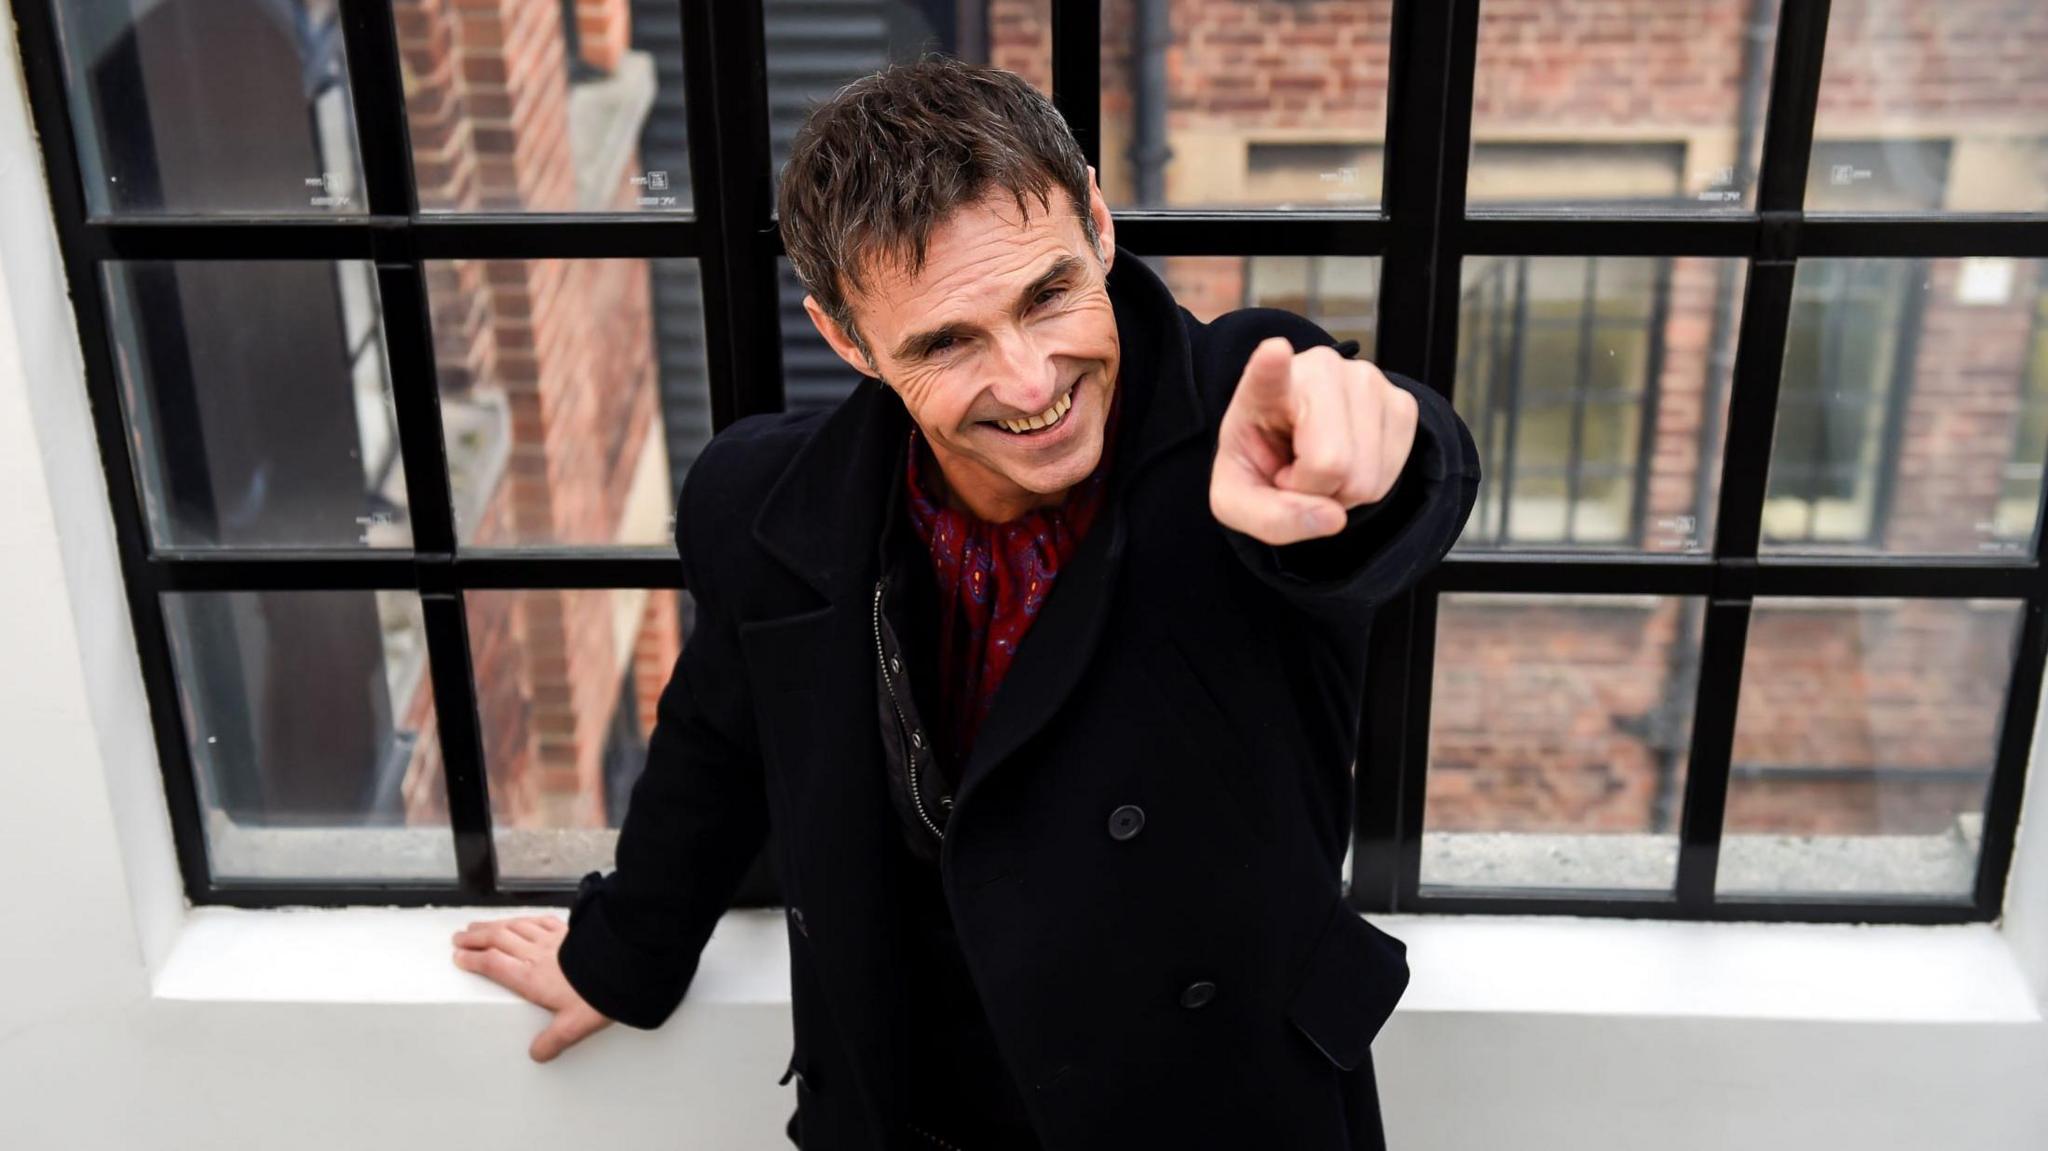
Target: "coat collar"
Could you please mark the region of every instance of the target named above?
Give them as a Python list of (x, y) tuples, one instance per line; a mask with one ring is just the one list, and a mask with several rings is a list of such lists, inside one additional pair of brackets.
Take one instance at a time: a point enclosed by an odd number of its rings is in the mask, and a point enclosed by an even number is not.
[[(769, 490), (751, 528), (756, 543), (827, 598), (836, 600), (861, 589), (877, 553), (877, 542), (897, 492), (894, 474), (903, 468), (910, 416), (897, 395), (875, 378), (866, 376), (794, 455)], [(1120, 247), (1107, 283), (1123, 352), (1117, 387), (1125, 389), (1110, 492), (1104, 510), (1110, 514), (1133, 478), (1153, 457), (1203, 430), (1204, 423), (1179, 307), (1158, 277), (1133, 254)]]

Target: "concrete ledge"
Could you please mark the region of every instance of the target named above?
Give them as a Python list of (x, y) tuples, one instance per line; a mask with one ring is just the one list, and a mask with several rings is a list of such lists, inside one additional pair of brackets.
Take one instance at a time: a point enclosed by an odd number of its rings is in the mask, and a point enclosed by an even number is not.
[[(1934, 927), (1669, 922), (1555, 917), (1374, 915), (1371, 921), (1407, 943), (1413, 979), (1395, 1015), (1466, 1014), (1685, 1017), (1906, 1024), (2039, 1024), (2043, 1018), (2020, 965), (1997, 928), (1986, 925)], [(220, 1002), (522, 1004), (511, 992), (452, 965), (450, 935), (475, 920), (530, 914), (562, 915), (560, 908), (308, 909), (273, 911), (195, 908), (152, 989), (158, 999)], [(783, 916), (772, 908), (730, 912), (715, 931), (685, 1004), (788, 1006), (788, 954)]]

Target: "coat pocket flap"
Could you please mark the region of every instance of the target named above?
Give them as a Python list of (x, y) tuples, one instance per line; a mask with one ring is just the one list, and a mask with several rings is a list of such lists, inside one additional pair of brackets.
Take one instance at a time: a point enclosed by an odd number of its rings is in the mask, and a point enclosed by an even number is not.
[(1350, 1070), (1367, 1055), (1372, 1041), (1404, 992), (1410, 978), (1404, 942), (1378, 929), (1339, 900), (1312, 950), (1288, 1004), (1288, 1017), (1326, 1058), (1341, 1069)]

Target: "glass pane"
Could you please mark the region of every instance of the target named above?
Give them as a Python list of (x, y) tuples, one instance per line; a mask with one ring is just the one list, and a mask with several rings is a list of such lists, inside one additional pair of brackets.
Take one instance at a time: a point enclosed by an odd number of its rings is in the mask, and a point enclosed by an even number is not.
[(2020, 602), (1993, 600), (1831, 600), (1759, 596), (1749, 624), (1717, 885), (1718, 894), (1845, 893), (1967, 896), (1973, 889), (1985, 805), (2021, 615)]
[(1333, 0), (1310, 4), (1263, 4), (1250, 0), (1225, 0), (1200, 4), (1110, 3), (1103, 5), (1100, 180), (1110, 207), (1177, 208), (1273, 208), (1330, 211), (1370, 208), (1381, 202), (1391, 15), (1391, 0)]
[(2043, 270), (2036, 261), (1993, 257), (1932, 260), (1816, 259), (1799, 262), (1775, 425), (1760, 548), (1777, 553), (2012, 555), (2027, 551), (2041, 487), (2038, 446), (2022, 439), (2040, 418), (2032, 400)]
[(394, 12), (406, 85), (406, 106), (420, 206), (425, 211), (589, 212), (646, 210), (687, 212), (692, 206), (683, 87), (679, 0), (490, 0), (467, 4), (446, 0), (395, 0)]
[(1380, 264), (1377, 257), (1286, 256), (1177, 257), (1149, 258), (1145, 261), (1166, 284), (1177, 301), (1205, 323), (1229, 311), (1253, 306), (1280, 308), (1314, 320), (1339, 340), (1359, 340), (1361, 358), (1370, 358), (1375, 351)]
[(687, 593), (673, 589), (471, 591), (466, 598), (500, 877), (523, 879), (572, 879), (589, 870), (611, 868), (616, 837), (634, 784), (642, 771), (661, 693), (669, 681), (695, 606)]
[(324, 214), (365, 212), (355, 126), (336, 0), (278, 3), (255, 0), (65, 0), (55, 5), (63, 47), (66, 81), (88, 207), (93, 214), (226, 213)]
[(1692, 597), (1613, 595), (1536, 596), (1490, 593), (1448, 593), (1439, 600), (1421, 882), (1428, 889), (1487, 887), (1668, 891), (1675, 881), (1678, 840), (1705, 601)]
[(1752, 205), (1775, 35), (1775, 15), (1750, 2), (1678, 3), (1650, 0), (1594, 5), (1558, 0), (1488, 0), (1480, 6), (1468, 203), (1475, 208), (1563, 209), (1633, 207), (1666, 210), (1739, 210)]
[(684, 473), (711, 435), (699, 268), (692, 260), (568, 260), (439, 261), (426, 264), (443, 420), (460, 544), (471, 547), (671, 545), (674, 504)]
[(454, 880), (455, 861), (419, 598), (410, 591), (169, 593), (161, 597), (178, 692), (196, 778), (212, 875), (217, 880)]
[(108, 262), (105, 284), (124, 414), (153, 542), (163, 548), (410, 547), (411, 534), (376, 284), (371, 264), (282, 261)]
[(2043, 264), (2038, 278), (2025, 382), (2012, 455), (2005, 465), (1993, 534), (2023, 552), (2032, 553), (2045, 460), (2048, 456), (2048, 264)]
[(1996, 212), (2048, 210), (2048, 76), (2039, 69), (2039, 46), (2048, 35), (2048, 7), (2005, 0), (1838, 0), (1830, 10), (1806, 206), (1816, 210), (1911, 212)]
[(961, 0), (939, 4), (925, 0), (881, 0), (859, 5), (823, 5), (805, 0), (764, 0), (767, 81), (773, 170), (778, 175), (787, 160), (794, 135), (811, 110), (852, 80), (893, 63), (915, 61), (923, 51), (934, 51), (1015, 71), (1049, 96), (1051, 92), (1051, 0)]
[(1464, 261), (1454, 406), (1472, 430), (1488, 478), (1456, 547), (1705, 553), (1710, 546), (1744, 273), (1741, 261), (1686, 257), (1473, 257)]

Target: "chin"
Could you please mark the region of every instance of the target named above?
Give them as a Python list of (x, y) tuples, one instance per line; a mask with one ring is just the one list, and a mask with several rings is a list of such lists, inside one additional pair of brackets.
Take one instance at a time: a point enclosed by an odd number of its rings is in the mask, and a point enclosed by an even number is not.
[(1061, 493), (1082, 482), (1094, 471), (1102, 457), (1102, 431), (1098, 427), (1089, 437), (1092, 443), (1077, 448), (1072, 456), (1041, 469), (1033, 469), (1033, 473), (1018, 477), (1019, 484), (1029, 490), (1048, 495)]

